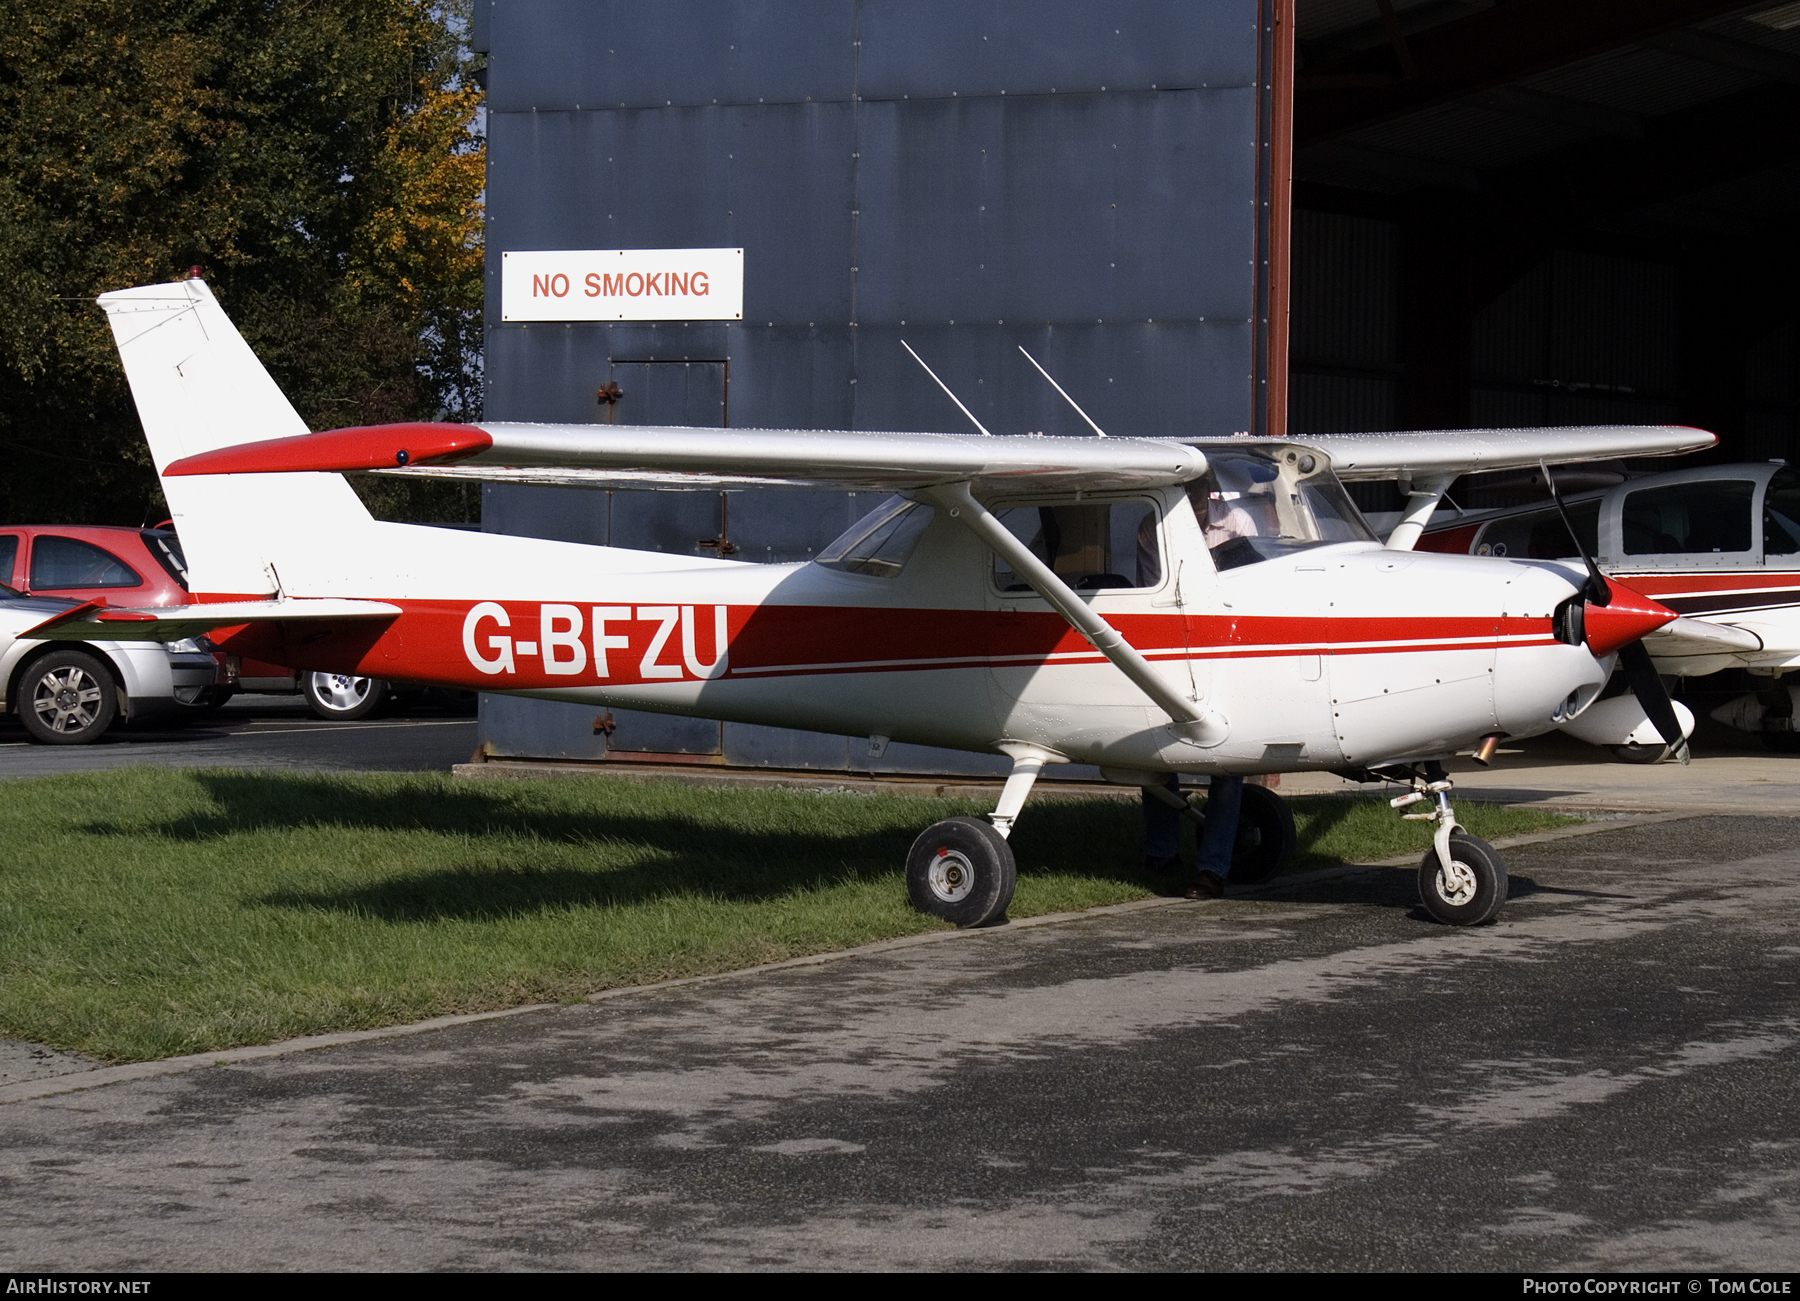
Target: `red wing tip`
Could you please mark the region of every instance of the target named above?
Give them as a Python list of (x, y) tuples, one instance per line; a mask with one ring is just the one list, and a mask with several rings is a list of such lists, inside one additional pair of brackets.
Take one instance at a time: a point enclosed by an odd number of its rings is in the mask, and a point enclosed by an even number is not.
[(175, 477), (243, 473), (338, 472), (457, 462), (490, 449), (493, 437), (478, 426), (433, 422), (412, 422), (364, 427), (354, 427), (221, 448), (177, 460), (163, 469), (163, 475)]

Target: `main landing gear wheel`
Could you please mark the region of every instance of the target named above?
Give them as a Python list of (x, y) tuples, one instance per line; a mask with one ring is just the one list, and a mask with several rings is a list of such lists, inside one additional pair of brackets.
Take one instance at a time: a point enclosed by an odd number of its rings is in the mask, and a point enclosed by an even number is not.
[(21, 721), (33, 739), (47, 744), (82, 744), (98, 740), (113, 723), (118, 707), (116, 689), (108, 669), (93, 657), (79, 651), (63, 650), (44, 655), (26, 669), (20, 680), (19, 711)]
[(1230, 879), (1234, 883), (1253, 884), (1265, 881), (1288, 865), (1296, 853), (1297, 835), (1291, 810), (1282, 797), (1266, 787), (1247, 783), (1242, 788), (1238, 830), (1233, 850)]
[(1452, 861), (1447, 868), (1441, 865), (1435, 847), (1424, 857), (1419, 870), (1419, 890), (1424, 907), (1436, 920), (1451, 925), (1466, 926), (1479, 924), (1496, 916), (1507, 896), (1508, 880), (1505, 864), (1496, 850), (1484, 840), (1455, 831), (1449, 838)]
[(1611, 746), (1610, 750), (1619, 762), (1631, 764), (1656, 764), (1669, 754), (1669, 746), (1659, 742), (1654, 744), (1638, 744), (1630, 743)]
[(959, 816), (930, 826), (915, 840), (908, 855), (906, 873), (909, 898), (915, 908), (966, 929), (1002, 921), (1016, 885), (1016, 862), (1006, 839), (987, 821)]
[(313, 672), (302, 675), (303, 692), (310, 707), (318, 717), (333, 721), (354, 721), (370, 716), (384, 704), (389, 693), (388, 684), (385, 680), (353, 675)]

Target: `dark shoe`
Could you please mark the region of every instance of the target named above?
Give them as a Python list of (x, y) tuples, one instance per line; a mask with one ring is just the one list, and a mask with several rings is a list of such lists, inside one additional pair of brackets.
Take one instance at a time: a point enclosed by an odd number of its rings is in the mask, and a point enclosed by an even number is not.
[(1161, 876), (1173, 875), (1181, 870), (1183, 865), (1179, 854), (1164, 856), (1145, 856), (1142, 865), (1144, 871), (1149, 874)]
[(1225, 880), (1216, 873), (1209, 871), (1201, 871), (1195, 882), (1187, 891), (1185, 897), (1190, 900), (1211, 900), (1221, 898), (1225, 889)]

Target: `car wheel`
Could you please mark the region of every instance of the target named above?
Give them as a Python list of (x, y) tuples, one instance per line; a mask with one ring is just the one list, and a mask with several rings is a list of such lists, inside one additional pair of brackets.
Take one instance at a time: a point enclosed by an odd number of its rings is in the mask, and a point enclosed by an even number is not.
[(66, 650), (46, 654), (27, 667), (20, 681), (19, 711), (22, 722), (32, 739), (49, 744), (85, 744), (99, 739), (110, 727), (118, 713), (117, 690), (109, 670), (96, 658), (80, 651)]
[(353, 675), (319, 672), (301, 674), (303, 692), (310, 707), (321, 718), (334, 721), (354, 721), (368, 717), (380, 709), (387, 699), (390, 685), (384, 680)]

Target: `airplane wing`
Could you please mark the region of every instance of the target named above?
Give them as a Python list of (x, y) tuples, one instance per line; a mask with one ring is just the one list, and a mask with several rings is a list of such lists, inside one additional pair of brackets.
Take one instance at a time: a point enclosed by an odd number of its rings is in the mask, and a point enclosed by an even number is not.
[(1672, 455), (1713, 446), (1714, 435), (1690, 428), (1617, 426), (1547, 429), (1312, 435), (1293, 440), (1171, 438), (996, 436), (918, 432), (806, 431), (644, 426), (495, 423), (464, 425), (420, 422), (338, 430), (221, 448), (176, 461), (164, 470), (170, 476), (359, 470), (507, 481), (650, 488), (826, 486), (902, 492), (952, 482), (974, 481), (978, 487), (1130, 489), (1186, 482), (1204, 474), (1207, 448), (1303, 444), (1324, 452), (1342, 479), (1379, 479), (1407, 473), (1469, 472), (1628, 456)]
[(113, 641), (168, 642), (196, 636), (216, 629), (272, 620), (328, 620), (392, 618), (401, 614), (401, 607), (378, 601), (330, 598), (203, 603), (147, 609), (114, 608), (95, 600), (74, 606), (19, 634), (19, 640)]
[(1472, 473), (1535, 467), (1541, 462), (1556, 464), (1633, 457), (1676, 455), (1714, 447), (1718, 438), (1706, 430), (1676, 426), (1588, 426), (1578, 427), (1305, 435), (1297, 440), (1326, 452), (1340, 480), (1390, 479), (1405, 473), (1420, 477), (1446, 473)]
[(557, 476), (529, 481), (570, 483), (572, 470), (594, 473), (591, 486), (613, 481), (635, 487), (794, 486), (903, 491), (942, 483), (975, 480), (989, 486), (1140, 488), (1185, 482), (1205, 473), (1205, 455), (1188, 443), (1157, 439), (958, 435), (942, 433), (768, 430), (641, 426), (516, 424), (455, 425), (415, 423), (347, 429), (223, 448), (174, 462), (163, 473), (172, 475), (391, 469), (422, 464), (466, 470), (551, 468)]

